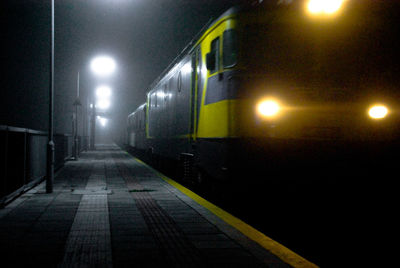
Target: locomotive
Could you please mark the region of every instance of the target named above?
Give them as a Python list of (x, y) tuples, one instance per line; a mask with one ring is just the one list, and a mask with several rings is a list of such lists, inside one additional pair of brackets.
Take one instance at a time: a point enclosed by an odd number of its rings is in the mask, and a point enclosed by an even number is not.
[(398, 149), (399, 132), (399, 41), (399, 2), (390, 0), (381, 1), (355, 0), (310, 0), (304, 1), (276, 0), (264, 2), (256, 6), (232, 7), (204, 28), (201, 32), (149, 88), (145, 103), (128, 117), (128, 142), (130, 146), (145, 153), (149, 158), (167, 163), (183, 163), (191, 177), (200, 182), (207, 176), (223, 181), (247, 167), (273, 167), (279, 164), (314, 162), (329, 157), (342, 157), (350, 154), (353, 162), (366, 155), (386, 155), (387, 150), (394, 152)]

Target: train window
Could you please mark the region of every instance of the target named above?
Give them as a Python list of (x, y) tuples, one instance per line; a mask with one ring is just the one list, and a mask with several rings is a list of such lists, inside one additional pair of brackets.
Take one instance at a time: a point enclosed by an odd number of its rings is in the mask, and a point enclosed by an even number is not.
[(233, 29), (229, 29), (231, 30), (226, 30), (223, 34), (223, 67), (225, 68), (229, 68), (235, 66), (237, 62), (237, 58), (238, 48), (236, 31)]
[(151, 102), (154, 108), (157, 107), (157, 97), (156, 92), (153, 92), (151, 96)]
[(215, 64), (212, 66), (215, 68), (211, 69), (210, 70), (210, 74), (217, 72), (219, 69), (219, 37), (215, 39), (211, 42), (211, 56), (212, 54), (215, 58)]

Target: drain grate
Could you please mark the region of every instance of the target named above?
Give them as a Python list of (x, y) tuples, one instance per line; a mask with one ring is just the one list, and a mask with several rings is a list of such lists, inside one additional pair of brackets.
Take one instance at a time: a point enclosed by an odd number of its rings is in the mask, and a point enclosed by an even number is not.
[(150, 189), (130, 189), (129, 192), (152, 192), (156, 190)]

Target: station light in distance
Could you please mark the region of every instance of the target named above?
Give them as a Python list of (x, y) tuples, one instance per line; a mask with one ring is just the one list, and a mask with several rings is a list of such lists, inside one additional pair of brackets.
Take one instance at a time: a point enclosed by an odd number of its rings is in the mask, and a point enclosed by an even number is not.
[(107, 125), (108, 120), (107, 119), (103, 117), (97, 116), (97, 118), (101, 126), (104, 127)]
[(109, 108), (110, 106), (110, 101), (106, 99), (102, 99), (98, 100), (96, 104), (96, 108), (98, 108), (104, 110)]
[(106, 56), (101, 56), (94, 58), (91, 62), (90, 67), (93, 72), (97, 75), (102, 76), (107, 76), (111, 74), (115, 71), (116, 67), (115, 61), (110, 57)]
[(111, 91), (110, 87), (106, 86), (101, 86), (96, 89), (96, 93), (97, 97), (101, 98), (99, 99), (104, 99), (110, 97), (111, 95)]
[(318, 14), (322, 14), (331, 15), (337, 13), (341, 8), (345, 0), (309, 0), (307, 6), (308, 11), (312, 14), (316, 15)]
[(370, 118), (378, 120), (381, 119), (385, 118), (388, 114), (389, 112), (388, 108), (384, 105), (375, 105), (371, 107), (370, 107), (368, 111), (368, 116), (369, 114)]

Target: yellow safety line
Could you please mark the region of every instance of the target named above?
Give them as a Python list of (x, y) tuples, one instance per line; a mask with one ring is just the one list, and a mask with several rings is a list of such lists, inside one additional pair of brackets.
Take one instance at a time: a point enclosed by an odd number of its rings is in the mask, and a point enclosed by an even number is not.
[(310, 262), (299, 255), (260, 232), (249, 225), (201, 197), (185, 187), (154, 169), (136, 157), (132, 157), (138, 162), (144, 165), (155, 173), (168, 183), (176, 188), (199, 204), (206, 208), (224, 221), (238, 230), (251, 239), (286, 263), (294, 267), (305, 268), (313, 268), (318, 266)]

